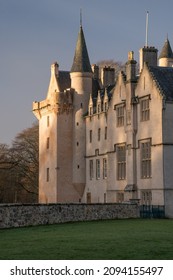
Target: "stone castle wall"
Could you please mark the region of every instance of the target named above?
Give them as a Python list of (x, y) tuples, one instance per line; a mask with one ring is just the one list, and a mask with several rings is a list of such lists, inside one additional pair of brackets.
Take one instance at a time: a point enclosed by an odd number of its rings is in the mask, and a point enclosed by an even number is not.
[(0, 204), (0, 228), (22, 227), (29, 226), (41, 225), (63, 223), (69, 222), (84, 221), (114, 219), (139, 218), (139, 206), (136, 204)]

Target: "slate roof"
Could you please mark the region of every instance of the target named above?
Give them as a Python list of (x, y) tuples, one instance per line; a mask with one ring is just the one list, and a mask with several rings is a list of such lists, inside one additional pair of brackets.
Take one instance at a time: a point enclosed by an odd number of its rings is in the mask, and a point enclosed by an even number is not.
[(66, 89), (71, 87), (71, 85), (70, 72), (68, 71), (59, 71), (59, 77), (58, 75), (57, 80), (60, 90), (60, 92), (62, 92)]
[(87, 72), (92, 72), (91, 66), (89, 58), (87, 49), (85, 40), (82, 26), (80, 26), (80, 28), (77, 41), (74, 58), (73, 63), (71, 70), (71, 72), (82, 72), (80, 73)]
[(154, 80), (155, 80), (157, 86), (161, 94), (166, 97), (166, 101), (173, 101), (173, 67), (155, 67), (149, 66), (151, 67), (148, 67), (153, 79)]
[(168, 39), (169, 38), (167, 38), (160, 54), (159, 59), (162, 58), (173, 58), (173, 53), (171, 48), (170, 43)]

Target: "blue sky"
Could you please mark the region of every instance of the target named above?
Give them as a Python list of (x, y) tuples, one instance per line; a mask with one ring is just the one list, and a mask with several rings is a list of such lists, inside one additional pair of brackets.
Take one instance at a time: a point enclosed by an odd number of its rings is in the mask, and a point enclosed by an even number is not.
[(58, 61), (61, 70), (70, 70), (72, 64), (80, 20), (80, 8), (82, 8), (83, 20), (83, 27), (91, 63), (95, 63), (100, 60), (109, 59), (125, 62), (127, 58), (128, 51), (133, 50), (135, 53), (135, 59), (138, 60), (139, 49), (145, 45), (145, 30), (146, 12), (149, 11), (149, 30), (148, 39), (149, 45), (157, 47), (160, 51), (168, 34), (170, 42), (173, 48), (173, 19), (172, 15), (173, 7), (173, 0), (147, 0), (143, 1), (137, 0), (48, 0), (0, 0), (0, 93), (1, 97), (0, 108), (0, 143), (5, 143), (10, 144), (16, 134), (26, 128), (31, 126), (36, 119), (32, 113), (32, 102), (36, 100), (39, 101), (45, 99), (49, 82), (50, 74), (50, 66), (54, 61)]

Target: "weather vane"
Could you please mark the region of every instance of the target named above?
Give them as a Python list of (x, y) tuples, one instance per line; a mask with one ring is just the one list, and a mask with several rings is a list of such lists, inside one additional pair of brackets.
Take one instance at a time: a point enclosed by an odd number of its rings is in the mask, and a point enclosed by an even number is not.
[(80, 8), (80, 26), (82, 26), (82, 8)]

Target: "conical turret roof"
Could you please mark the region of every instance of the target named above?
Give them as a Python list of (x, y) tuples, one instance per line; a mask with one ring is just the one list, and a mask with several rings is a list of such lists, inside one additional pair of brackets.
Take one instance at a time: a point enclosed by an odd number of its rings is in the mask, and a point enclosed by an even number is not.
[(92, 71), (89, 58), (87, 49), (84, 35), (82, 26), (80, 26), (80, 28), (77, 41), (74, 58), (73, 63), (71, 70), (71, 72), (92, 72)]
[(160, 54), (159, 59), (162, 58), (173, 58), (173, 53), (171, 48), (170, 43), (168, 39), (169, 38), (167, 38)]

